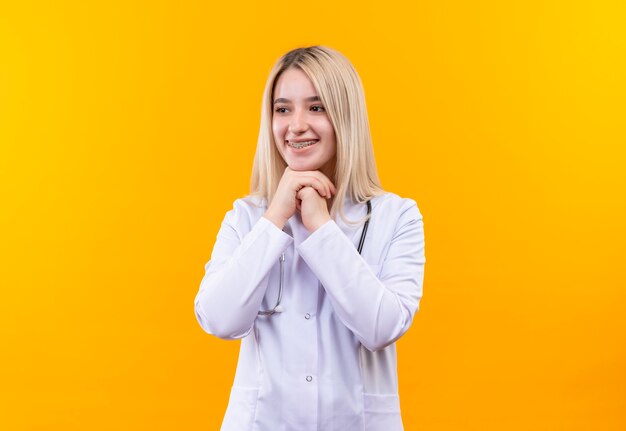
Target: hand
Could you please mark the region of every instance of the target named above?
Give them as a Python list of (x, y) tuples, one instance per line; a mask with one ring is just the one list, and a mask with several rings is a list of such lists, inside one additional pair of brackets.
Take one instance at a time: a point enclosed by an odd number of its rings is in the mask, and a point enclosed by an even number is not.
[[(328, 177), (319, 171), (295, 171), (287, 167), (284, 172), (271, 203), (264, 216), (271, 221), (278, 227), (282, 229), (286, 223), (288, 219), (292, 217), (295, 212), (298, 205), (298, 192), (307, 187), (313, 189), (323, 201), (323, 198), (330, 199), (337, 191), (335, 187)], [(312, 209), (309, 195), (303, 197), (307, 197), (307, 215), (310, 216)], [(315, 217), (315, 221), (318, 222), (318, 217)]]
[(300, 210), (303, 223), (307, 229), (311, 232), (316, 230), (330, 219), (328, 208), (327, 200), (321, 196), (313, 187), (307, 186), (297, 192), (298, 208)]

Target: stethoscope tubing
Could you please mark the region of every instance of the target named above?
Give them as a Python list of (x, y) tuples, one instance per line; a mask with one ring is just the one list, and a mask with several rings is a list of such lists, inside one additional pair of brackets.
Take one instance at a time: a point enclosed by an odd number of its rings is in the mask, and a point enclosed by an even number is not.
[[(281, 302), (283, 290), (284, 276), (284, 268), (285, 254), (284, 251), (279, 259), (280, 265), (279, 293), (276, 304), (272, 309), (268, 310), (259, 310), (258, 315), (266, 316), (272, 315), (275, 313), (282, 311), (279, 307)], [(367, 217), (369, 218), (365, 221), (363, 229), (357, 249), (360, 255), (364, 244), (366, 236), (369, 223), (371, 217)], [(367, 215), (369, 216), (371, 213), (371, 203), (369, 199), (366, 203), (367, 205)]]

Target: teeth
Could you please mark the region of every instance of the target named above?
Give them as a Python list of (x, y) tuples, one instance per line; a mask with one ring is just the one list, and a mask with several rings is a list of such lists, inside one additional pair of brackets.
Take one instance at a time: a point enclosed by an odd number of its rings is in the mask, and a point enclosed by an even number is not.
[(312, 145), (318, 141), (316, 140), (309, 140), (311, 141), (295, 142), (288, 142), (288, 145), (294, 148), (299, 149)]

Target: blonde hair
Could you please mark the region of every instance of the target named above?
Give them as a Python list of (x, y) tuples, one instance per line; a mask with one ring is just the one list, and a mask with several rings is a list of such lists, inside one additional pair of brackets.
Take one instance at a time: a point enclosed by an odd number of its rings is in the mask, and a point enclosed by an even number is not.
[(279, 153), (274, 141), (272, 132), (273, 98), (274, 86), (280, 75), (288, 69), (298, 68), (306, 74), (314, 86), (325, 108), (334, 129), (337, 148), (336, 153), (335, 178), (331, 178), (337, 189), (330, 213), (331, 218), (336, 219), (337, 211), (346, 223), (353, 224), (361, 221), (348, 221), (343, 210), (345, 199), (350, 198), (356, 203), (363, 203), (373, 197), (384, 193), (378, 177), (375, 161), (362, 83), (356, 70), (347, 58), (337, 51), (323, 46), (312, 46), (292, 50), (283, 55), (274, 65), (268, 77), (263, 96), (260, 129), (251, 178), (250, 195), (266, 199), (268, 206), (274, 195), (287, 164)]

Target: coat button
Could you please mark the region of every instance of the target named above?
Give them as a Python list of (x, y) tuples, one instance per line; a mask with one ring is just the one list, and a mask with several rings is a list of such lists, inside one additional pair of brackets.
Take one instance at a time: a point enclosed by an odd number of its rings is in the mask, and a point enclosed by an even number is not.
[(306, 313), (304, 317), (306, 318), (304, 319), (308, 319), (306, 320), (310, 319), (311, 315), (308, 313)]
[(307, 376), (306, 378), (307, 382), (311, 382), (312, 380), (312, 376)]

